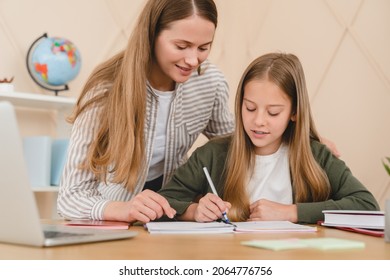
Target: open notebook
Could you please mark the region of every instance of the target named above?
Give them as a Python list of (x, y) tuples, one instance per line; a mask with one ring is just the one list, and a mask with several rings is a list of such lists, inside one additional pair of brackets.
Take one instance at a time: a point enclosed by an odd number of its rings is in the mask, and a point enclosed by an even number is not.
[(311, 226), (296, 224), (286, 221), (262, 221), (240, 222), (235, 222), (231, 224), (227, 224), (222, 222), (212, 222), (206, 223), (192, 222), (177, 221), (173, 222), (150, 222), (144, 225), (151, 234), (200, 234), (223, 233), (265, 232), (314, 232), (318, 230), (315, 226)]
[(29, 183), (26, 165), (24, 161), (22, 143), (13, 106), (8, 102), (0, 102), (0, 129), (1, 133), (0, 142), (0, 219), (1, 223), (0, 236), (0, 242), (21, 244), (35, 246), (52, 246), (110, 240), (129, 238), (136, 236), (136, 232), (128, 230), (108, 230), (88, 229), (70, 228), (63, 225), (42, 225), (39, 218), (39, 214), (35, 199), (34, 194)]

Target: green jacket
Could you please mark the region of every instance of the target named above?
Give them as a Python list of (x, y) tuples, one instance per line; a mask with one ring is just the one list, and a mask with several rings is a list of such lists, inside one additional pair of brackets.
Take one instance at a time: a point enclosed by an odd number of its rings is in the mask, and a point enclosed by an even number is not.
[[(222, 138), (220, 139), (212, 140), (196, 150), (185, 164), (177, 169), (173, 177), (159, 192), (163, 196), (167, 199), (172, 207), (176, 210), (178, 215), (183, 214), (189, 205), (197, 198), (211, 191), (202, 167), (207, 167), (218, 193), (222, 198), (225, 179), (223, 175), (223, 171), (231, 138)], [(350, 170), (343, 161), (334, 156), (326, 146), (316, 141), (312, 141), (311, 146), (313, 154), (318, 163), (325, 171), (329, 179), (331, 187), (330, 199), (322, 202), (313, 202), (297, 203), (298, 215), (298, 223), (315, 223), (323, 219), (322, 210), (329, 210), (341, 209), (350, 210), (379, 210), (378, 203), (374, 197), (361, 182), (353, 176)]]

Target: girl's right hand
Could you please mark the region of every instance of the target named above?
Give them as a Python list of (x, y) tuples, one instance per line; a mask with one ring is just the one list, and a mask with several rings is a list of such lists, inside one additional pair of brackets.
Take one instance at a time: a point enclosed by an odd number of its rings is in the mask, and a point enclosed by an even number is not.
[(124, 221), (132, 223), (138, 221), (145, 223), (149, 222), (162, 217), (164, 214), (171, 218), (175, 216), (176, 212), (169, 204), (167, 200), (159, 194), (153, 191), (149, 190), (144, 190), (129, 201), (124, 202), (120, 201), (113, 201), (108, 204), (105, 210), (104, 215), (104, 220), (113, 220)]
[(194, 220), (198, 222), (207, 222), (214, 221), (222, 217), (222, 212), (228, 212), (231, 206), (230, 202), (226, 202), (216, 195), (212, 193), (209, 193), (202, 197), (199, 201), (197, 205), (194, 210)]

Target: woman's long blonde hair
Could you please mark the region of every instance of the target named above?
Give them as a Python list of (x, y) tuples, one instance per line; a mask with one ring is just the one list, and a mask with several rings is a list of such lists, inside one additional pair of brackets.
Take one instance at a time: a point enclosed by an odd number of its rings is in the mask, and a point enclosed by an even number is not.
[(311, 139), (319, 141), (319, 136), (316, 130), (312, 116), (303, 68), (298, 58), (294, 54), (271, 53), (262, 56), (254, 60), (246, 69), (239, 83), (235, 101), (235, 113), (236, 127), (228, 154), (225, 170), (226, 180), (223, 199), (231, 203), (232, 207), (229, 211), (229, 217), (235, 221), (246, 221), (249, 216), (249, 200), (246, 190), (246, 186), (253, 171), (255, 159), (254, 145), (244, 130), (242, 116), (242, 106), (245, 86), (252, 80), (268, 80), (279, 86), (290, 98), (292, 102), (292, 111), (296, 116), (296, 121), (291, 121), (283, 135), (283, 142), (289, 146), (289, 162), (293, 188), (293, 198), (295, 202), (316, 201), (322, 201), (328, 198), (330, 191), (330, 186), (327, 176), (313, 157), (310, 144)]
[[(217, 26), (217, 10), (213, 0), (149, 0), (142, 11), (128, 42), (126, 49), (99, 65), (92, 73), (83, 89), (74, 112), (69, 120), (72, 124), (80, 114), (92, 106), (103, 106), (97, 122), (99, 127), (93, 141), (89, 147), (86, 162), (82, 167), (91, 170), (101, 181), (107, 181), (107, 173), (113, 173), (113, 182), (123, 184), (130, 191), (134, 190), (139, 178), (140, 170), (145, 167), (145, 148), (144, 131), (147, 93), (146, 93), (148, 76), (154, 59), (154, 48), (156, 37), (174, 21), (180, 20), (196, 14), (212, 22)], [(99, 86), (110, 85), (105, 92), (90, 99), (87, 94)]]

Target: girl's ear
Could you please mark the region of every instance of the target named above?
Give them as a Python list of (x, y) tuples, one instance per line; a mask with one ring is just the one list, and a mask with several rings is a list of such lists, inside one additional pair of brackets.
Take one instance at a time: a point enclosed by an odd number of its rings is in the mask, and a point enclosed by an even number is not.
[(293, 113), (291, 116), (290, 120), (293, 122), (297, 121), (296, 120), (296, 113)]

